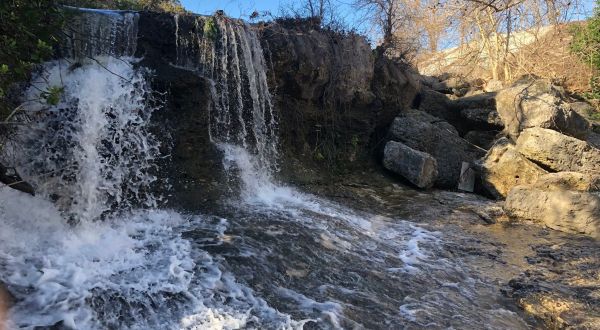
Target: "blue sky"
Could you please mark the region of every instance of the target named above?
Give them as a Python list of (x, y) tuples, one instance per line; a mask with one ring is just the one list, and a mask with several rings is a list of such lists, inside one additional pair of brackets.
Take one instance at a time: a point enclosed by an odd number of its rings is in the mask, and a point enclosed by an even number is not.
[[(291, 0), (180, 0), (184, 7), (193, 12), (201, 14), (211, 14), (219, 9), (223, 9), (229, 16), (239, 18), (246, 17), (256, 10), (260, 12), (269, 11), (274, 15), (279, 14), (281, 6), (285, 7), (290, 3), (297, 3), (297, 1)], [(349, 5), (345, 5), (344, 3), (350, 3), (352, 0), (348, 0), (344, 1), (337, 1), (337, 8), (350, 14), (352, 11)], [(586, 14), (590, 13), (595, 1), (593, 0), (581, 0), (585, 8)]]
[(228, 16), (235, 17), (242, 17), (247, 16), (256, 10), (260, 12), (265, 11), (269, 11), (274, 15), (279, 12), (280, 4), (284, 4), (288, 2), (287, 0), (222, 0), (218, 1), (210, 0), (180, 0), (186, 9), (199, 14), (213, 14), (217, 9), (224, 9)]

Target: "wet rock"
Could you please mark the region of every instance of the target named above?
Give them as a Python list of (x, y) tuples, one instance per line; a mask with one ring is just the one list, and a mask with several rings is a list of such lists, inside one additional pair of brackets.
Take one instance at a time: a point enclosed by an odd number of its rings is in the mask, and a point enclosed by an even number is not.
[(590, 123), (579, 114), (571, 109), (570, 105), (565, 100), (562, 90), (547, 81), (539, 80), (521, 79), (511, 86), (498, 92), (496, 98), (496, 104), (497, 110), (505, 125), (506, 132), (512, 137), (516, 139), (523, 130), (528, 128), (537, 127), (552, 129), (574, 137), (585, 139), (590, 129)]
[(420, 188), (428, 188), (432, 187), (438, 173), (436, 160), (429, 154), (415, 150), (399, 142), (391, 141), (386, 144), (384, 154), (383, 165), (389, 170), (400, 175), (415, 185)]
[(468, 121), (472, 127), (476, 127), (480, 129), (496, 130), (503, 129), (504, 125), (497, 111), (493, 109), (487, 108), (466, 108), (461, 110), (461, 115), (464, 119)]
[(12, 305), (14, 301), (14, 297), (12, 295), (7, 289), (5, 285), (1, 280), (0, 283), (0, 329), (3, 329), (3, 323), (7, 316), (7, 311)]
[(552, 171), (572, 171), (586, 173), (600, 173), (600, 150), (583, 141), (562, 134), (553, 130), (541, 128), (531, 128), (523, 131), (517, 141), (517, 150), (526, 157), (531, 160)]
[(483, 187), (491, 194), (495, 197), (500, 199), (506, 197), (511, 188), (519, 185), (523, 185), (533, 183), (541, 176), (547, 173), (546, 171), (530, 161), (518, 152), (512, 143), (506, 138), (502, 138), (496, 142), (480, 162), (480, 170)]
[(514, 187), (508, 194), (504, 207), (505, 211), (510, 218), (531, 220), (545, 225), (550, 228), (566, 232), (588, 235), (594, 238), (600, 238), (600, 196), (598, 192), (600, 177), (570, 172), (572, 173), (558, 173), (548, 174), (539, 178), (535, 184)]
[(462, 162), (472, 162), (484, 155), (484, 152), (478, 148), (472, 145), (454, 133), (429, 122), (421, 120), (411, 112), (407, 112), (399, 115), (394, 121), (389, 132), (389, 136), (391, 140), (402, 142), (410, 148), (430, 154), (436, 159), (438, 166), (438, 176), (434, 184), (439, 187), (454, 188), (457, 186), (461, 171)]
[(470, 131), (465, 134), (463, 138), (467, 141), (483, 149), (488, 150), (492, 147), (498, 135), (499, 131), (480, 131), (476, 130), (474, 131)]
[(33, 187), (28, 182), (24, 181), (18, 173), (15, 168), (6, 167), (0, 164), (0, 182), (1, 182), (11, 188), (27, 193), (31, 195), (35, 195), (35, 191)]

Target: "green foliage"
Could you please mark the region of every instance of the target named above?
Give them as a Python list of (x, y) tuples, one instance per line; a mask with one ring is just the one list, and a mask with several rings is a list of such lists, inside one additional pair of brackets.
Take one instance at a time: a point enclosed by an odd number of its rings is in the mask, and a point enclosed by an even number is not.
[(184, 12), (184, 9), (178, 0), (62, 0), (61, 3), (67, 5), (78, 7), (94, 8), (101, 9), (137, 10), (143, 10), (163, 12), (170, 12), (179, 13)]
[(591, 68), (595, 73), (590, 82), (590, 91), (585, 96), (592, 99), (600, 99), (600, 0), (597, 0), (594, 16), (589, 19), (584, 25), (577, 25), (572, 28), (573, 39), (571, 43), (571, 50), (581, 58), (585, 63), (590, 65)]
[(216, 37), (218, 33), (216, 22), (214, 17), (209, 17), (204, 21), (203, 32), (204, 37), (214, 40)]
[(64, 16), (56, 0), (2, 0), (0, 4), (0, 113), (5, 115), (11, 111), (14, 105), (10, 104), (6, 98), (7, 92), (14, 83), (28, 80), (32, 69), (36, 64), (49, 59), (53, 53), (53, 46), (58, 42), (60, 30), (64, 21)]
[(42, 98), (44, 98), (49, 105), (56, 105), (60, 102), (60, 98), (64, 90), (64, 87), (60, 86), (51, 86), (48, 90), (41, 93)]

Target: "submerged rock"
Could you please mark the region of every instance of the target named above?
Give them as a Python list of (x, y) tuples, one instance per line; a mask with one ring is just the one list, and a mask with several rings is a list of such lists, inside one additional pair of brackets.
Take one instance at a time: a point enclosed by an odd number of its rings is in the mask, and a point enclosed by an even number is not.
[(578, 113), (572, 110), (570, 106), (565, 100), (560, 89), (547, 81), (522, 79), (518, 81), (510, 87), (499, 91), (496, 97), (496, 108), (505, 126), (506, 132), (512, 137), (516, 139), (524, 129), (535, 127), (552, 129), (574, 137), (585, 139), (590, 129), (590, 123)]
[(415, 150), (399, 142), (391, 141), (386, 144), (384, 154), (383, 165), (389, 170), (402, 176), (415, 185), (420, 188), (428, 188), (432, 187), (438, 173), (436, 160), (429, 154)]
[(483, 187), (496, 198), (506, 198), (510, 189), (518, 185), (530, 184), (535, 182), (541, 176), (547, 173), (547, 172), (520, 154), (507, 138), (502, 138), (496, 142), (480, 162), (480, 169)]
[(526, 219), (543, 224), (553, 229), (573, 233), (584, 234), (596, 238), (600, 238), (600, 194), (597, 193), (600, 187), (600, 177), (580, 173), (567, 172), (547, 174), (541, 177), (533, 184), (515, 187), (508, 194), (504, 207), (506, 213), (510, 218)]
[(600, 150), (583, 141), (562, 134), (553, 130), (536, 127), (524, 130), (521, 134), (517, 141), (517, 150), (526, 157), (540, 165), (553, 171), (573, 171), (585, 173), (600, 173)]
[(0, 329), (4, 329), (3, 325), (7, 317), (7, 310), (12, 306), (14, 299), (14, 298), (11, 294), (7, 289), (5, 285), (1, 280), (0, 283)]
[(428, 121), (423, 121), (421, 116), (414, 112), (406, 112), (397, 117), (390, 128), (389, 135), (391, 139), (405, 144), (409, 147), (429, 154), (436, 159), (438, 166), (438, 176), (435, 182), (435, 186), (447, 188), (456, 188), (460, 177), (462, 162), (472, 162), (484, 155), (484, 151), (471, 144), (450, 130), (441, 127)]

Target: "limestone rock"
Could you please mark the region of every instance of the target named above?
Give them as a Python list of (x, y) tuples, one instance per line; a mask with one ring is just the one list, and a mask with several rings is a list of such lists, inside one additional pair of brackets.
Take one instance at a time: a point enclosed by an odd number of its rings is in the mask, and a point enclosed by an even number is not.
[(458, 115), (458, 111), (456, 114), (452, 114), (450, 111), (450, 101), (446, 95), (436, 91), (432, 90), (422, 90), (418, 97), (420, 101), (418, 109), (431, 115), (448, 121), (450, 119), (455, 115)]
[(547, 81), (539, 80), (521, 79), (510, 87), (499, 91), (496, 96), (496, 108), (505, 126), (506, 131), (512, 138), (517, 138), (522, 130), (529, 128), (538, 127), (552, 129), (574, 137), (585, 139), (590, 129), (590, 123), (579, 114), (571, 109), (570, 105), (565, 101), (561, 90)]
[(506, 198), (510, 189), (518, 185), (522, 185), (534, 183), (541, 176), (547, 173), (547, 172), (520, 154), (507, 138), (503, 138), (498, 141), (494, 145), (480, 162), (480, 168), (482, 183), (483, 187), (496, 198)]
[(420, 121), (429, 123), (441, 129), (449, 132), (453, 134), (458, 136), (460, 134), (453, 125), (444, 120), (429, 114), (429, 113), (417, 110), (411, 109), (404, 113), (403, 116), (409, 116), (415, 119)]
[(566, 232), (584, 234), (596, 238), (600, 238), (600, 196), (596, 193), (560, 189), (556, 190), (545, 190), (534, 185), (528, 186), (518, 186), (513, 188), (508, 195), (504, 207), (506, 213), (510, 218), (526, 219), (541, 223), (553, 229)]
[(438, 173), (436, 160), (429, 154), (415, 150), (401, 143), (393, 141), (389, 141), (385, 147), (383, 163), (386, 168), (402, 176), (415, 185), (420, 188), (429, 188), (433, 185)]
[(412, 148), (429, 154), (436, 159), (438, 167), (438, 176), (434, 184), (440, 187), (453, 188), (457, 186), (461, 171), (462, 162), (473, 162), (483, 156), (484, 152), (480, 149), (472, 145), (451, 131), (442, 128), (430, 122), (422, 120), (411, 112), (402, 113), (395, 119), (390, 128), (389, 135), (390, 139), (401, 142)]
[(572, 171), (586, 173), (600, 173), (600, 150), (583, 141), (562, 134), (553, 130), (536, 127), (524, 130), (521, 134), (517, 141), (517, 150), (527, 158), (553, 171)]
[(483, 88), (485, 92), (496, 92), (502, 89), (503, 88), (503, 84), (501, 81), (497, 80), (491, 80), (486, 83), (485, 84)]
[(600, 175), (588, 174), (573, 172), (560, 172), (558, 173), (552, 173), (546, 174), (538, 178), (539, 179), (532, 184), (532, 187), (548, 191), (571, 190), (585, 192), (596, 192), (600, 191)]

